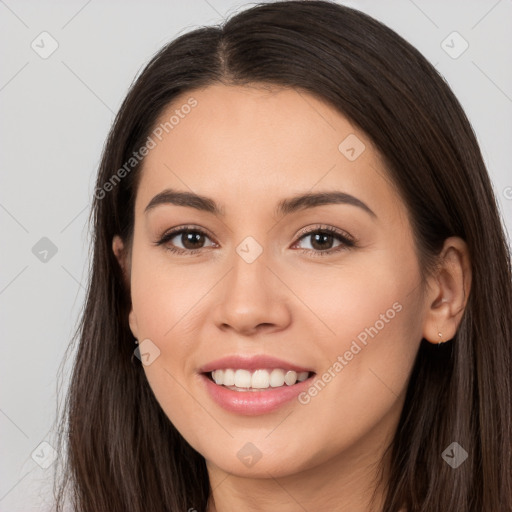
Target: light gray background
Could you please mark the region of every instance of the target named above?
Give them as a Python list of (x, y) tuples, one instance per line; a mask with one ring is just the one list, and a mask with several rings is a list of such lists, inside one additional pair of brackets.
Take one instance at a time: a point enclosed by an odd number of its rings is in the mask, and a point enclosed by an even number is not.
[[(57, 407), (57, 372), (74, 329), (83, 300), (87, 276), (89, 243), (87, 221), (101, 149), (115, 114), (132, 81), (152, 55), (169, 40), (197, 26), (217, 23), (249, 2), (231, 0), (155, 1), (28, 1), (0, 0), (0, 33), (1, 43), (0, 104), (2, 124), (0, 210), (2, 237), (0, 281), (1, 332), (2, 340), (0, 408), (1, 457), (0, 476), (0, 512), (50, 510), (53, 466), (43, 470), (31, 456), (35, 450), (46, 461), (49, 448), (37, 448), (42, 441), (53, 442), (52, 429)], [(339, 2), (365, 11), (397, 31), (423, 53), (444, 76), (463, 105), (477, 134), (508, 231), (512, 232), (512, 182), (510, 145), (512, 141), (512, 0), (431, 1), (421, 0), (363, 0)], [(455, 30), (470, 44), (467, 50), (456, 59), (447, 54), (440, 44)], [(58, 49), (45, 60), (30, 47), (45, 30), (58, 42)], [(42, 237), (48, 237), (59, 250), (44, 263), (31, 250)], [(60, 394), (62, 401), (70, 365), (66, 366)], [(459, 50), (461, 42), (447, 40), (453, 51)]]

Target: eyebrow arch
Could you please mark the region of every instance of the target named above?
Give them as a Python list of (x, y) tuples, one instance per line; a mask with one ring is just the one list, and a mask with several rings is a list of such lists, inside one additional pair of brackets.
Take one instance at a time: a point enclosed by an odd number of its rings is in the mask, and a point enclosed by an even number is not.
[(374, 218), (378, 216), (362, 201), (354, 196), (340, 191), (325, 191), (327, 192), (307, 193), (299, 195), (280, 201), (277, 206), (275, 211), (276, 215), (286, 215), (297, 211), (320, 206), (332, 204), (347, 204), (361, 208)]
[(182, 191), (178, 191), (171, 189), (166, 189), (153, 197), (146, 207), (144, 211), (146, 213), (157, 206), (164, 204), (173, 204), (177, 206), (182, 206), (189, 207), (208, 212), (220, 217), (224, 217), (225, 215), (224, 209), (217, 205), (217, 204), (214, 200), (207, 197), (190, 192)]
[[(277, 205), (275, 211), (275, 216), (286, 215), (301, 210), (332, 204), (347, 204), (361, 208), (374, 218), (378, 217), (365, 203), (354, 196), (343, 192), (335, 191), (324, 191), (326, 192), (305, 193), (281, 200)], [(213, 199), (190, 192), (166, 189), (151, 199), (144, 211), (146, 213), (157, 206), (164, 204), (171, 204), (188, 207), (214, 214), (219, 217), (225, 217), (225, 210), (217, 204)]]

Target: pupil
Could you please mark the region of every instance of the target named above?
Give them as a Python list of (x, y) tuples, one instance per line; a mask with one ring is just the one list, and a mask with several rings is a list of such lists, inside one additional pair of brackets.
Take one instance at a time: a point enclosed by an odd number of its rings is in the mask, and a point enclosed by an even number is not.
[[(188, 247), (193, 249), (196, 248), (200, 248), (202, 244), (204, 241), (204, 237), (201, 233), (193, 232), (187, 232), (189, 233), (184, 233), (183, 236), (185, 237), (185, 241), (182, 240), (184, 246), (187, 247), (187, 243), (192, 244), (192, 247)], [(199, 247), (194, 246), (194, 244), (198, 245)]]
[(319, 249), (323, 249), (330, 248), (323, 245), (322, 244), (322, 240), (324, 243), (324, 245), (327, 240), (328, 241), (332, 242), (333, 235), (322, 233), (318, 233), (314, 235), (314, 237), (313, 246), (314, 248), (316, 243), (317, 245), (320, 238), (320, 245)]

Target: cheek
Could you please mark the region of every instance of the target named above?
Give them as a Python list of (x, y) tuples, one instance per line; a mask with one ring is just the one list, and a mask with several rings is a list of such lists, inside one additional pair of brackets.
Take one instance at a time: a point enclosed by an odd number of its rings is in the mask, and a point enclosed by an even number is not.
[(344, 420), (346, 429), (354, 431), (365, 424), (368, 428), (389, 410), (405, 390), (421, 338), (421, 312), (419, 280), (419, 270), (413, 253), (391, 251), (359, 260), (361, 264), (336, 278), (331, 278), (330, 285), (331, 294), (322, 310), (321, 316), (335, 333), (318, 339), (325, 364), (317, 386), (318, 390), (312, 389), (311, 403), (316, 400), (321, 415), (321, 401), (333, 404)]
[(201, 426), (205, 423), (204, 410), (190, 397), (190, 376), (196, 370), (192, 363), (199, 340), (203, 337), (198, 331), (200, 324), (196, 317), (202, 311), (201, 300), (212, 286), (211, 279), (204, 278), (191, 268), (167, 265), (162, 264), (163, 256), (155, 257), (156, 251), (149, 251), (145, 254), (141, 251), (140, 255), (134, 255), (132, 266), (132, 282), (131, 287), (133, 311), (136, 317), (140, 339), (149, 339), (158, 347), (159, 353), (152, 363), (143, 367), (147, 379), (156, 399), (169, 419), (179, 431), (191, 436), (208, 436), (208, 432), (201, 432)]
[[(352, 254), (338, 266), (318, 266), (318, 269), (309, 269), (308, 274), (314, 275), (314, 279), (300, 279), (290, 271), (285, 280), (293, 283), (293, 289), (307, 307), (301, 315), (302, 308), (297, 308), (297, 323), (302, 324), (307, 323), (308, 331), (316, 334), (313, 343), (322, 345), (322, 353), (330, 355), (330, 363), (333, 355), (350, 349), (352, 341), (357, 340), (361, 346), (369, 348), (371, 343), (374, 350), (397, 347), (401, 349), (414, 340), (414, 333), (421, 331), (413, 328), (418, 324), (419, 304), (418, 300), (419, 286), (419, 270), (412, 251), (397, 254), (393, 249)], [(312, 329), (316, 321), (316, 330)]]
[[(416, 312), (409, 302), (394, 300), (398, 297), (395, 293), (378, 295), (374, 294), (367, 296), (364, 307), (338, 310), (336, 317), (336, 336), (317, 338), (318, 348), (326, 362), (312, 384), (300, 398), (302, 406), (303, 430), (301, 442), (312, 446), (312, 461), (327, 458), (333, 453), (342, 452), (370, 433), (379, 430), (383, 432), (394, 432), (400, 413), (405, 392), (420, 338), (415, 327)], [(321, 439), (330, 439), (328, 446)]]
[(194, 317), (196, 306), (208, 292), (215, 280), (213, 276), (201, 270), (200, 266), (190, 265), (169, 264), (166, 258), (165, 248), (147, 249), (142, 248), (133, 256), (132, 269), (131, 290), (133, 310), (137, 320), (137, 324), (142, 336), (165, 343), (171, 340), (176, 332), (182, 332), (184, 326), (192, 324), (190, 319)]

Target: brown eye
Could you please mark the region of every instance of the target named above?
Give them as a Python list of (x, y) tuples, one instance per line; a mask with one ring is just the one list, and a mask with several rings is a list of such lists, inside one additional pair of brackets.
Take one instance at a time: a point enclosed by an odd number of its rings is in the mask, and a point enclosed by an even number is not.
[(182, 231), (179, 239), (180, 241), (186, 249), (191, 249), (191, 250), (200, 248), (204, 243), (205, 239), (205, 235), (199, 232), (195, 231)]
[(335, 239), (333, 235), (325, 233), (316, 233), (312, 235), (308, 235), (310, 238), (312, 247), (316, 250), (322, 250), (331, 248)]
[(208, 235), (202, 230), (194, 228), (177, 228), (163, 235), (156, 245), (164, 245), (167, 250), (178, 253), (187, 254), (193, 254), (209, 246), (204, 246), (206, 240), (209, 239)]
[[(353, 247), (355, 244), (354, 240), (348, 234), (344, 234), (334, 228), (330, 227), (319, 228), (317, 227), (307, 232), (300, 237), (298, 243), (302, 240), (310, 240), (311, 248), (301, 249), (305, 252), (313, 253), (316, 256), (321, 256), (330, 254)], [(333, 247), (336, 240), (340, 243)]]

